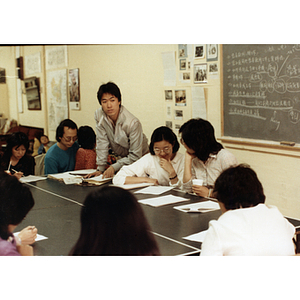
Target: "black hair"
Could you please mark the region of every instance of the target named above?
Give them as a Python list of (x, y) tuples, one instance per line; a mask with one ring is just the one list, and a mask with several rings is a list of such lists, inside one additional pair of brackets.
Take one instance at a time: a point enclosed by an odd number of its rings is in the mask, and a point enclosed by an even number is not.
[(107, 93), (112, 95), (116, 97), (121, 105), (121, 93), (119, 88), (116, 84), (112, 82), (107, 82), (109, 83), (103, 84), (99, 87), (99, 89), (97, 93), (97, 98), (99, 102), (100, 106), (101, 104), (101, 99), (103, 95), (103, 94)]
[(159, 255), (158, 247), (142, 209), (136, 198), (130, 191), (114, 186), (105, 186), (91, 192), (86, 198), (83, 206), (81, 210), (81, 230), (79, 238), (72, 250), (69, 255)]
[(64, 127), (65, 127), (78, 130), (77, 126), (75, 122), (69, 119), (66, 119), (61, 121), (56, 130), (56, 139), (59, 143), (60, 142), (60, 138), (62, 138), (64, 133)]
[(256, 173), (247, 164), (241, 164), (235, 167), (231, 167), (222, 172), (217, 179), (215, 183), (214, 190), (215, 196), (219, 202), (222, 202), (227, 210), (234, 209), (251, 207), (265, 202), (265, 197), (262, 185), (258, 178)]
[(22, 144), (25, 148), (27, 153), (29, 146), (29, 142), (28, 138), (26, 134), (22, 132), (15, 132), (9, 137), (7, 141), (7, 145), (5, 151), (3, 155), (3, 160), (7, 160), (9, 161), (12, 155), (12, 151), (13, 147), (17, 146), (17, 148), (21, 146)]
[(216, 154), (224, 147), (219, 143), (217, 142), (214, 133), (214, 129), (210, 122), (206, 120), (199, 118), (191, 119), (182, 125), (179, 130), (183, 143), (187, 145), (190, 149), (194, 150), (197, 158), (204, 162), (209, 158), (210, 154)]
[(81, 147), (85, 149), (94, 149), (96, 141), (96, 135), (92, 127), (88, 126), (81, 126), (78, 130), (78, 135), (77, 133), (78, 138), (78, 142)]
[(34, 200), (30, 191), (28, 187), (24, 185), (14, 176), (9, 175), (6, 173), (1, 171), (0, 174), (0, 237), (6, 241), (11, 234), (8, 230), (8, 225), (17, 225), (22, 222), (22, 221), (27, 214), (34, 205)]
[(172, 144), (173, 148), (173, 153), (176, 153), (179, 149), (180, 146), (176, 136), (172, 130), (168, 127), (166, 126), (162, 126), (155, 129), (152, 134), (150, 143), (149, 148), (151, 154), (154, 155), (155, 155), (153, 147), (155, 142), (159, 142), (164, 140)]

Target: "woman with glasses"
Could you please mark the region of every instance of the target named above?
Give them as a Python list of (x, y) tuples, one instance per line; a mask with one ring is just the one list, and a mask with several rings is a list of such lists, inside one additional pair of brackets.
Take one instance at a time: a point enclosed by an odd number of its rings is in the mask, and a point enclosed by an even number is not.
[(29, 147), (29, 143), (28, 138), (26, 134), (22, 132), (14, 132), (9, 138), (7, 142), (7, 146), (5, 151), (3, 155), (0, 159), (0, 169), (7, 172), (7, 173), (16, 177), (19, 179), (23, 176), (34, 175), (34, 169), (35, 163), (34, 158), (27, 153)]
[(77, 142), (77, 125), (73, 121), (69, 119), (64, 119), (59, 125), (56, 130), (56, 137), (57, 143), (50, 147), (46, 154), (45, 159), (45, 174), (53, 174), (65, 172), (69, 171), (73, 171), (75, 167), (75, 163), (76, 155), (79, 146)]
[(151, 141), (149, 147), (150, 152), (135, 162), (130, 165), (124, 166), (121, 169), (113, 178), (113, 183), (117, 185), (143, 183), (151, 183), (158, 185), (168, 186), (170, 185), (178, 187), (182, 186), (182, 181), (184, 162), (184, 155), (178, 152), (180, 146), (176, 136), (171, 129), (165, 126), (161, 126), (152, 132)]

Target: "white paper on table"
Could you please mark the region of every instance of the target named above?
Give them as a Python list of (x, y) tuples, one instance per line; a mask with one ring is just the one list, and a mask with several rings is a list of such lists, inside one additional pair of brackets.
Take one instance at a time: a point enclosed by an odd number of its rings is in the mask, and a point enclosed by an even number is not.
[(170, 186), (160, 186), (154, 185), (135, 192), (136, 193), (150, 194), (157, 195), (161, 194), (170, 190), (174, 188)]
[(72, 176), (74, 177), (67, 178), (63, 178), (64, 183), (68, 185), (69, 184), (78, 184), (82, 183), (82, 179), (83, 181), (82, 177)]
[(85, 175), (98, 171), (95, 169), (81, 169), (83, 170), (78, 170), (67, 172), (71, 175)]
[[(38, 241), (44, 240), (49, 238), (48, 237), (38, 234), (37, 233), (37, 238), (35, 239), (36, 243)], [(14, 235), (15, 236), (19, 236), (17, 235), (21, 232), (17, 232), (13, 233)]]
[(44, 180), (48, 178), (44, 176), (39, 176), (29, 175), (27, 176), (21, 177), (19, 181), (23, 183), (33, 182), (35, 181)]
[(145, 187), (150, 186), (155, 184), (151, 183), (137, 183), (135, 184), (130, 184), (118, 185), (114, 184), (114, 186), (120, 187), (127, 190), (129, 189), (133, 189)]
[(220, 209), (219, 204), (216, 202), (209, 200), (210, 201), (206, 201), (195, 203), (179, 206), (173, 208), (184, 212), (196, 212), (200, 213), (212, 211)]
[(208, 230), (204, 230), (206, 231), (203, 231), (190, 235), (186, 237), (183, 237), (183, 239), (184, 239), (197, 242), (203, 242), (204, 239), (206, 235)]
[(145, 204), (152, 206), (157, 207), (169, 204), (185, 201), (189, 201), (189, 199), (184, 198), (172, 195), (165, 195), (167, 196), (162, 196), (158, 197), (145, 199), (137, 201), (140, 203)]

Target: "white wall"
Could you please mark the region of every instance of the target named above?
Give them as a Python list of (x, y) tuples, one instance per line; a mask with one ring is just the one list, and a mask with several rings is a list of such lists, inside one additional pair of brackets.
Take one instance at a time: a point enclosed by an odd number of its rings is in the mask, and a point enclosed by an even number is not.
[[(80, 76), (81, 111), (70, 110), (69, 116), (80, 126), (85, 124), (94, 127), (94, 112), (99, 106), (96, 96), (97, 90), (101, 84), (111, 80), (118, 84), (122, 93), (122, 102), (129, 110), (141, 120), (145, 134), (149, 140), (153, 130), (157, 127), (165, 124), (165, 106), (163, 81), (164, 77), (161, 53), (169, 51), (177, 51), (178, 46), (172, 44), (164, 45), (68, 45), (68, 68), (80, 68)], [(267, 204), (276, 205), (284, 215), (300, 219), (300, 158), (300, 150), (294, 150), (274, 149), (266, 147), (233, 144), (224, 142), (223, 145), (229, 149), (237, 158), (241, 162), (248, 163), (257, 173), (264, 187), (267, 198)], [(10, 118), (15, 118), (22, 124), (43, 127), (48, 131), (45, 85), (45, 72), (34, 75), (41, 78), (41, 89), (42, 111), (27, 111), (26, 96), (23, 96), (24, 113), (19, 114), (17, 108), (17, 99), (15, 79), (7, 79)], [(213, 125), (218, 138), (222, 137), (222, 130), (221, 73), (216, 79), (208, 78), (208, 83), (200, 85), (206, 88), (207, 112), (207, 118)], [(15, 66), (15, 47), (0, 47), (0, 67), (6, 68), (7, 74), (13, 74)], [(37, 52), (41, 52), (43, 63), (45, 50), (52, 46), (22, 46), (19, 51), (23, 56)], [(186, 109), (183, 122), (191, 117), (190, 110)], [(181, 85), (177, 79), (177, 87), (191, 87), (194, 83)], [(191, 108), (191, 101), (187, 99), (189, 108)], [(221, 70), (220, 61), (219, 62), (219, 70)]]

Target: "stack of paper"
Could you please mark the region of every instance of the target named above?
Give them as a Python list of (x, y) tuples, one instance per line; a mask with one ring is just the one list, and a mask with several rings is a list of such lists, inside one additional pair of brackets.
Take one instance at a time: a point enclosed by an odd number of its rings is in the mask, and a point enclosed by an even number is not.
[(184, 212), (196, 212), (200, 213), (212, 211), (220, 209), (219, 204), (216, 202), (212, 201), (208, 200), (210, 201), (206, 201), (195, 203), (175, 207), (173, 208)]
[(189, 199), (184, 198), (176, 196), (170, 195), (165, 195), (167, 196), (163, 196), (141, 200), (137, 201), (140, 203), (149, 205), (155, 207), (157, 207), (169, 204), (185, 201), (189, 201)]
[(174, 188), (173, 187), (167, 186), (162, 186), (154, 185), (143, 189), (135, 192), (135, 193), (152, 194), (156, 195), (161, 194), (170, 190)]
[(134, 184), (130, 184), (118, 185), (114, 184), (114, 186), (121, 187), (121, 188), (129, 190), (129, 189), (133, 189), (145, 187), (150, 186), (155, 184), (152, 183), (138, 183)]
[(23, 183), (33, 182), (41, 180), (44, 180), (48, 178), (44, 176), (39, 176), (29, 175), (27, 176), (21, 177), (19, 181)]
[(206, 231), (203, 231), (190, 235), (186, 237), (183, 237), (183, 239), (189, 240), (191, 241), (200, 242), (202, 243), (206, 235), (208, 230), (204, 230)]

